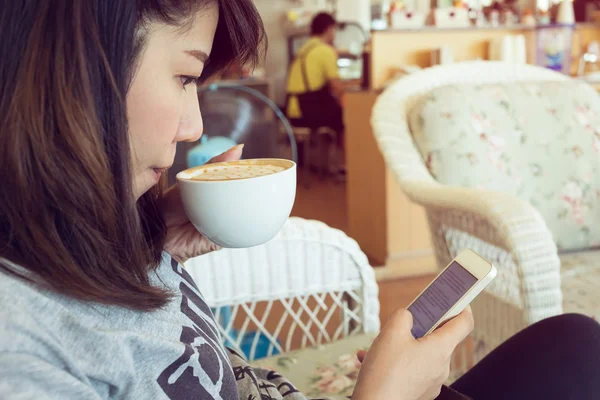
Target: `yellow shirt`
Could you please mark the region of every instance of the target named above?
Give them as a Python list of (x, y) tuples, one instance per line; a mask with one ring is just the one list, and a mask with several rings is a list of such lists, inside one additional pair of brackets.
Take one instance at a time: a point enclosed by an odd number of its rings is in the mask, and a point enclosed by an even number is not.
[[(287, 92), (290, 96), (286, 112), (287, 116), (291, 118), (301, 118), (301, 113), (297, 97), (293, 94), (301, 94), (306, 92), (319, 90), (331, 80), (339, 78), (339, 73), (337, 65), (338, 56), (334, 48), (321, 40), (320, 38), (312, 38), (298, 51), (296, 59), (293, 62), (289, 71), (287, 86)], [(305, 87), (302, 71), (302, 57), (304, 60), (309, 89)], [(309, 53), (304, 53), (310, 48)]]

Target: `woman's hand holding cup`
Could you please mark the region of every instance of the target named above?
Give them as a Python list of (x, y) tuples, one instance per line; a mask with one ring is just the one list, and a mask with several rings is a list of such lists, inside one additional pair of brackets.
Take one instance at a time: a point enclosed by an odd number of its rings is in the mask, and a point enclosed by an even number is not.
[[(191, 258), (199, 256), (219, 249), (219, 246), (213, 243), (201, 234), (190, 221), (184, 210), (179, 187), (177, 184), (167, 190), (164, 194), (162, 203), (164, 216), (168, 231), (164, 250), (181, 263)], [(235, 161), (241, 158), (243, 149), (243, 145), (237, 145), (225, 152), (211, 159), (208, 163), (214, 163), (228, 161)]]

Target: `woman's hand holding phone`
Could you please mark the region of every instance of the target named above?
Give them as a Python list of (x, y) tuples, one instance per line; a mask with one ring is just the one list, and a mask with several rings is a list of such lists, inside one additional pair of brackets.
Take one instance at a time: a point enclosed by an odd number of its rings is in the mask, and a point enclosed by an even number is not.
[(395, 311), (382, 330), (367, 353), (359, 353), (358, 357), (363, 361), (352, 400), (377, 399), (425, 400), (435, 399), (439, 394), (442, 386), (449, 376), (451, 357), (455, 349), (472, 331), (474, 322), (470, 307), (467, 307), (463, 312), (428, 335), (420, 339), (414, 339), (411, 333), (413, 322), (412, 316), (409, 311), (402, 309)]

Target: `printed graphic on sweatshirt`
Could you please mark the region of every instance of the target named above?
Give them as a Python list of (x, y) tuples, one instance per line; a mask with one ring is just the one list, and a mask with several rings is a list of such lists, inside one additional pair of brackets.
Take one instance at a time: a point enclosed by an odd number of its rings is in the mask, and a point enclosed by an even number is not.
[(218, 329), (209, 308), (200, 295), (198, 289), (189, 274), (173, 259), (171, 265), (173, 270), (183, 279), (179, 286), (182, 296), (180, 308), (182, 313), (190, 320), (189, 326), (183, 326), (180, 341), (186, 346), (183, 354), (162, 372), (157, 381), (164, 392), (171, 400), (185, 400), (193, 398), (206, 399), (238, 399), (236, 382), (228, 357), (219, 339)]

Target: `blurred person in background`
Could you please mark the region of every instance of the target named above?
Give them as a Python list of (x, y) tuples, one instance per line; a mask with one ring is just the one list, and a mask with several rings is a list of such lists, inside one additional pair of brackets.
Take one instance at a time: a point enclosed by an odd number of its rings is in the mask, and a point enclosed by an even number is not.
[[(288, 118), (293, 126), (314, 128), (327, 127), (337, 133), (336, 145), (342, 148), (344, 130), (343, 113), (341, 101), (344, 90), (344, 86), (340, 77), (337, 63), (338, 55), (334, 45), (337, 28), (337, 22), (329, 13), (318, 13), (311, 22), (311, 37), (299, 50), (296, 57), (290, 67), (287, 82), (287, 91), (285, 111)], [(337, 166), (343, 173), (343, 166)]]

